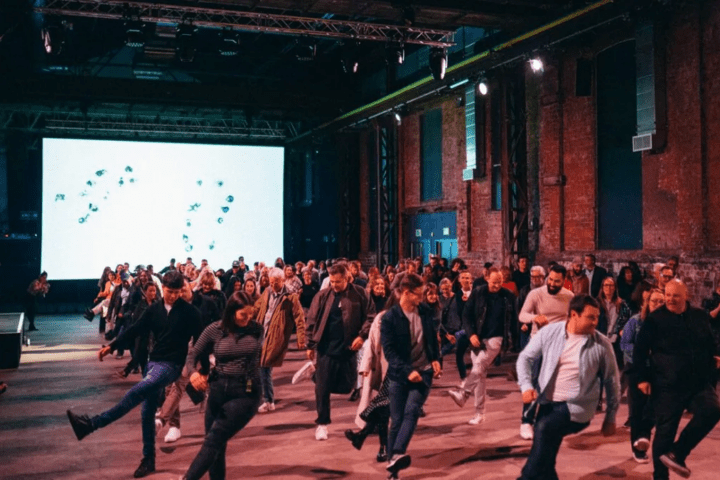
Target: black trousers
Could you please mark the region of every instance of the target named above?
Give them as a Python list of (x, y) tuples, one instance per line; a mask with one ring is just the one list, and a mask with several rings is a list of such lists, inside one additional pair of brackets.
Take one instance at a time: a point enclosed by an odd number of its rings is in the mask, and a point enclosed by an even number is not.
[(317, 357), (315, 377), (315, 386), (316, 406), (318, 415), (315, 423), (319, 425), (327, 425), (331, 423), (330, 412), (330, 397), (331, 393), (349, 393), (355, 384), (357, 376), (357, 365), (354, 352), (350, 355), (346, 355), (339, 357), (324, 355), (318, 352)]
[[(642, 393), (638, 388), (638, 381), (637, 374), (633, 372), (631, 367), (628, 374), (629, 381), (628, 392), (630, 423), (631, 433), (630, 440), (632, 446), (636, 440), (643, 438), (650, 439), (652, 429), (654, 425), (654, 417), (652, 411), (652, 405), (650, 401), (650, 397)], [(634, 447), (632, 449), (634, 453), (638, 453)]]
[[(669, 452), (673, 452), (679, 460), (684, 461), (689, 454), (714, 427), (720, 420), (720, 403), (716, 392), (712, 385), (708, 384), (703, 387), (685, 390), (678, 390), (657, 388), (652, 391), (652, 400), (656, 423), (656, 431), (652, 448), (653, 452), (654, 480), (667, 480), (669, 476), (668, 470), (659, 459), (660, 456)], [(684, 411), (687, 407), (692, 407), (693, 417), (680, 434), (676, 442), (675, 438), (679, 424)]]
[(205, 427), (206, 435), (202, 446), (185, 475), (188, 480), (199, 480), (207, 471), (211, 480), (224, 480), (226, 476), (226, 464), (225, 459), (227, 442), (246, 425), (254, 416), (260, 403), (260, 394), (259, 381), (255, 382), (249, 393), (246, 380), (232, 377), (222, 377), (210, 383), (209, 395), (205, 415)]

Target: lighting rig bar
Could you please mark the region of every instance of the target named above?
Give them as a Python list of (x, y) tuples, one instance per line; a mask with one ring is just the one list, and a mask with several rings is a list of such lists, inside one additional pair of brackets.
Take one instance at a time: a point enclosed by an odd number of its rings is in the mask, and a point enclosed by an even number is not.
[(206, 118), (193, 116), (164, 116), (155, 114), (126, 112), (120, 113), (110, 113), (78, 109), (53, 109), (17, 106), (1, 106), (0, 111), (0, 131), (25, 131), (34, 133), (90, 135), (106, 137), (131, 136), (135, 138), (143, 137), (218, 139), (245, 141), (250, 140), (282, 143), (298, 131), (295, 126), (284, 121), (255, 119), (251, 121), (240, 119)]
[(91, 0), (47, 0), (45, 6), (33, 8), (35, 12), (47, 15), (70, 16), (123, 20), (130, 16), (143, 22), (154, 23), (191, 23), (197, 26), (216, 27), (281, 34), (302, 35), (331, 38), (416, 44), (438, 47), (449, 47), (454, 45), (454, 32), (445, 30), (378, 24), (346, 20), (313, 18), (252, 12), (182, 6), (108, 0), (101, 1)]

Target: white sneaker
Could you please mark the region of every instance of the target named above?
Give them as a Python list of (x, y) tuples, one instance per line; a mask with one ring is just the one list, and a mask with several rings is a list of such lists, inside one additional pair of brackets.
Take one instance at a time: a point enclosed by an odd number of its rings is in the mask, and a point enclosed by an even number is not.
[(155, 428), (156, 436), (159, 435), (164, 425), (162, 420), (159, 418), (155, 418)]
[(316, 429), (315, 436), (316, 440), (320, 441), (327, 440), (328, 438), (328, 433), (327, 426), (325, 425), (318, 425)]
[(181, 438), (181, 432), (179, 428), (175, 427), (170, 427), (164, 439), (165, 443), (171, 443), (175, 442), (179, 439)]
[(645, 452), (649, 450), (650, 446), (650, 440), (647, 438), (643, 437), (636, 440), (633, 445), (634, 448), (642, 452)]
[(478, 413), (473, 416), (468, 422), (468, 424), (473, 425), (479, 425), (479, 424), (484, 422), (485, 418), (484, 414), (480, 414)]
[(271, 412), (275, 410), (275, 404), (272, 402), (264, 402), (258, 409), (258, 413), (266, 413)]
[(533, 425), (526, 423), (522, 423), (520, 429), (520, 437), (526, 440), (532, 440), (534, 436), (534, 430)]
[(305, 365), (298, 370), (294, 375), (291, 383), (294, 385), (302, 381), (310, 380), (315, 372), (315, 367), (312, 361), (308, 361)]
[(459, 407), (463, 407), (469, 397), (469, 393), (464, 390), (458, 389), (452, 389), (447, 391), (449, 395)]

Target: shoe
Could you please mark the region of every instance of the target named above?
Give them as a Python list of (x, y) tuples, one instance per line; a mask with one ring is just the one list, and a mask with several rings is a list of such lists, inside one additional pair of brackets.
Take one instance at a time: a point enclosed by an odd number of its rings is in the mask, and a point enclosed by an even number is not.
[(155, 428), (156, 436), (160, 436), (159, 435), (161, 431), (164, 426), (164, 422), (159, 418), (156, 417), (155, 420)]
[(305, 365), (298, 370), (293, 377), (291, 383), (294, 385), (302, 381), (311, 379), (315, 372), (315, 366), (312, 361), (308, 361)]
[(426, 417), (427, 415), (427, 414), (424, 409), (424, 407), (420, 407), (419, 413), (419, 417), (422, 418)]
[(328, 439), (328, 433), (327, 426), (325, 425), (318, 425), (316, 429), (315, 435), (315, 439), (319, 441), (323, 441)]
[(469, 392), (459, 389), (452, 389), (447, 391), (450, 396), (459, 407), (463, 407), (469, 397)]
[(638, 438), (633, 444), (633, 448), (639, 451), (644, 452), (648, 451), (650, 447), (650, 440), (647, 438)]
[(386, 447), (383, 445), (381, 445), (376, 457), (377, 462), (380, 463), (385, 462), (388, 460), (387, 456)]
[(486, 417), (482, 414), (475, 414), (468, 422), (468, 424), (473, 425), (479, 425), (479, 424), (484, 422)]
[(117, 351), (114, 358), (117, 359), (122, 359), (124, 357), (124, 353), (119, 351)]
[(689, 478), (691, 474), (690, 470), (685, 464), (685, 462), (678, 459), (673, 452), (669, 452), (669, 453), (661, 455), (659, 458), (662, 463), (669, 469), (673, 471), (679, 475), (684, 478)]
[(409, 467), (411, 463), (411, 457), (406, 454), (395, 454), (387, 465), (386, 470), (392, 473), (396, 473), (401, 470), (405, 469)]
[(524, 423), (522, 423), (520, 429), (520, 437), (526, 440), (532, 440), (534, 436), (534, 429), (532, 424)]
[(155, 459), (150, 457), (143, 457), (139, 466), (134, 473), (134, 478), (141, 478), (146, 476), (155, 471)]
[(77, 415), (70, 411), (72, 410), (67, 410), (67, 415), (74, 432), (78, 440), (82, 440), (86, 436), (94, 431), (90, 418), (86, 415)]
[(5, 393), (5, 392), (7, 389), (7, 384), (3, 382), (0, 382), (0, 394)]
[(358, 400), (359, 400), (360, 396), (361, 396), (362, 390), (361, 388), (354, 388), (349, 398), (349, 401), (354, 402)]
[(167, 443), (171, 443), (175, 442), (182, 437), (181, 432), (179, 428), (175, 427), (170, 427), (168, 431), (168, 432), (164, 438), (164, 442)]
[(638, 452), (634, 452), (633, 455), (633, 459), (639, 464), (646, 464), (650, 462), (650, 459), (645, 451), (640, 451)]
[(275, 406), (274, 402), (264, 402), (258, 409), (258, 413), (266, 413), (270, 412), (275, 411)]
[(631, 428), (631, 419), (630, 421), (629, 417), (623, 425), (624, 428)]
[(106, 341), (110, 341), (114, 339), (115, 337), (115, 335), (114, 330), (111, 329), (104, 334), (104, 337)]
[(601, 401), (599, 401), (598, 405), (597, 403), (596, 412), (598, 412), (599, 413), (603, 411), (603, 402)]
[(344, 433), (347, 439), (350, 440), (354, 448), (358, 450), (361, 450), (363, 444), (366, 438), (366, 434), (363, 434), (364, 430), (359, 431), (357, 433), (350, 429), (344, 431)]
[(95, 314), (93, 313), (91, 309), (87, 308), (86, 309), (83, 315), (85, 319), (86, 319), (90, 322), (92, 322), (94, 318)]
[(38, 331), (38, 330), (35, 325), (31, 325), (28, 327), (28, 331)]
[(130, 373), (124, 368), (115, 373), (115, 377), (116, 376), (122, 379), (126, 379)]

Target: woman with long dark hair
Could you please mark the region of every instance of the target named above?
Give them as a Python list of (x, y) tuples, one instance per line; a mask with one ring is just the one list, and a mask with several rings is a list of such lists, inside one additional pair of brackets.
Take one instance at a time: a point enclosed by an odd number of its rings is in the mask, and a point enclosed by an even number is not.
[(620, 298), (627, 302), (630, 301), (635, 288), (640, 281), (629, 266), (625, 266), (621, 268), (616, 281), (618, 294)]
[[(210, 324), (203, 332), (188, 356), (187, 366), (192, 386), (197, 390), (203, 391), (209, 388), (209, 394), (205, 416), (205, 440), (200, 450), (182, 479), (189, 480), (199, 480), (207, 471), (212, 480), (225, 480), (225, 459), (227, 442), (255, 416), (260, 402), (260, 384), (259, 363), (262, 346), (262, 327), (251, 319), (256, 314), (251, 298), (244, 292), (236, 292), (229, 299), (221, 321)], [(196, 363), (202, 359), (204, 365), (210, 353), (214, 354), (216, 361), (213, 373), (195, 371)]]

